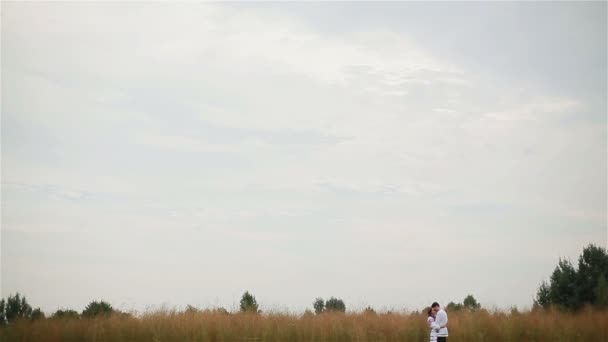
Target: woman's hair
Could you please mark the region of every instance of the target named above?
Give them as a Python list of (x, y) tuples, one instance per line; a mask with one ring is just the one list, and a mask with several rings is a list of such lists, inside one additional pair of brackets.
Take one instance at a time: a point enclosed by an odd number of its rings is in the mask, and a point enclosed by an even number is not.
[(431, 317), (432, 315), (432, 308), (429, 308), (427, 312), (428, 316)]

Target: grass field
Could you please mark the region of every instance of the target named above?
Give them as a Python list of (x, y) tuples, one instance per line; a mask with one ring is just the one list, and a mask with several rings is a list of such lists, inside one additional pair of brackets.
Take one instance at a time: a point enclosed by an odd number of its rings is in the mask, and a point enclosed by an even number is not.
[[(426, 324), (425, 316), (417, 313), (403, 314), (345, 313), (325, 313), (321, 315), (265, 314), (260, 315), (243, 313), (229, 314), (207, 311), (188, 313), (165, 310), (133, 316), (114, 316), (91, 319), (45, 319), (32, 322), (20, 321), (0, 329), (0, 341), (206, 341), (428, 341), (429, 330)], [(608, 312), (588, 309), (577, 313), (568, 313), (556, 311), (541, 311), (516, 313), (489, 312), (484, 310), (474, 312), (449, 312), (450, 341), (608, 341)]]

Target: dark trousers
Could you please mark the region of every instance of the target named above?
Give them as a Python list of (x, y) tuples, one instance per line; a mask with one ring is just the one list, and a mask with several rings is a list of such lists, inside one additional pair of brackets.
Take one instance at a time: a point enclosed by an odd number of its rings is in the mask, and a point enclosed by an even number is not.
[(447, 342), (447, 337), (437, 337), (437, 342)]

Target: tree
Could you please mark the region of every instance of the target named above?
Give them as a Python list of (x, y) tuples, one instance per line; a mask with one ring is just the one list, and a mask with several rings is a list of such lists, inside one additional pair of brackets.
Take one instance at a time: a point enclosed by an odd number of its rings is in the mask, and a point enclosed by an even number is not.
[(595, 299), (595, 305), (601, 308), (607, 308), (608, 306), (608, 283), (605, 276), (602, 274), (599, 278), (598, 283), (595, 289), (594, 288)]
[(551, 301), (559, 306), (563, 309), (576, 309), (578, 305), (576, 282), (577, 282), (577, 272), (569, 260), (565, 259), (560, 259), (550, 279), (551, 285), (550, 295)]
[(10, 323), (18, 319), (27, 318), (31, 318), (32, 312), (32, 308), (27, 301), (25, 296), (21, 297), (19, 293), (17, 293), (13, 296), (10, 296), (6, 299), (4, 311), (4, 315), (7, 323)]
[(460, 303), (449, 302), (446, 307), (446, 310), (449, 311), (460, 311), (463, 309), (463, 305), (464, 304)]
[(561, 309), (570, 310), (576, 310), (587, 304), (601, 307), (606, 305), (607, 290), (606, 279), (608, 279), (608, 252), (603, 248), (591, 244), (584, 249), (578, 260), (578, 269), (575, 268), (569, 260), (560, 259), (548, 282), (542, 282), (536, 294), (535, 303), (535, 307), (547, 308), (553, 306)]
[(5, 301), (2, 297), (2, 299), (0, 299), (0, 326), (3, 325), (4, 325), (8, 322), (6, 320), (5, 309), (6, 303), (5, 305)]
[(330, 299), (326, 301), (325, 305), (325, 309), (326, 311), (339, 312), (345, 312), (345, 306), (344, 302), (340, 299), (332, 297)]
[(60, 309), (51, 315), (51, 318), (56, 319), (79, 319), (80, 315), (77, 311), (69, 309), (65, 309), (65, 310)]
[(468, 294), (463, 301), (463, 306), (465, 309), (472, 310), (477, 310), (481, 308), (481, 306), (473, 296), (473, 295)]
[(82, 313), (82, 316), (85, 317), (91, 318), (99, 316), (105, 316), (110, 315), (116, 312), (110, 304), (106, 302), (102, 301), (93, 301), (86, 306)]
[(242, 295), (242, 297), (240, 301), (240, 308), (242, 312), (250, 312), (259, 313), (258, 306), (257, 302), (254, 296), (252, 295), (247, 291)]
[(315, 311), (315, 314), (322, 314), (325, 309), (325, 304), (323, 299), (319, 297), (315, 299), (315, 300), (313, 303), (313, 307)]
[(534, 306), (535, 308), (539, 308), (543, 307), (544, 308), (549, 307), (551, 303), (550, 290), (550, 285), (545, 281), (543, 281), (538, 289), (536, 298), (534, 301)]
[(45, 315), (44, 312), (42, 312), (40, 308), (37, 308), (33, 310), (31, 314), (31, 319), (34, 320), (45, 319)]
[(578, 272), (576, 278), (576, 288), (577, 306), (581, 306), (585, 304), (595, 304), (598, 298), (595, 290), (599, 283), (601, 277), (608, 278), (608, 253), (603, 248), (593, 245), (589, 245), (579, 257), (578, 264)]

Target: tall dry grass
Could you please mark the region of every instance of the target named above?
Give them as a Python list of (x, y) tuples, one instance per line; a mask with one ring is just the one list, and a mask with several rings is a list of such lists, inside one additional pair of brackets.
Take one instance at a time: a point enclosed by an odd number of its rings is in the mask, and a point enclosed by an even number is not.
[[(374, 341), (428, 341), (429, 332), (424, 315), (416, 314), (369, 314), (359, 313), (310, 315), (276, 314), (226, 314), (210, 311), (190, 313), (163, 310), (130, 317), (116, 316), (93, 319), (48, 319), (31, 322), (23, 321), (0, 328), (0, 341), (155, 341)], [(608, 312), (588, 309), (577, 313), (568, 313), (560, 311), (512, 313), (490, 312), (483, 310), (476, 312), (449, 312), (449, 341), (608, 341)]]

